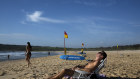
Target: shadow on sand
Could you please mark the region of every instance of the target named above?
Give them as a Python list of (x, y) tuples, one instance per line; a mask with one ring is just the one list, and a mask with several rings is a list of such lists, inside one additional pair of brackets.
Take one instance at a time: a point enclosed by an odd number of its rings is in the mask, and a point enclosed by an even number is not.
[(104, 78), (100, 78), (103, 79), (140, 79), (140, 77), (134, 78), (127, 78), (123, 77), (125, 78), (119, 77), (108, 77)]

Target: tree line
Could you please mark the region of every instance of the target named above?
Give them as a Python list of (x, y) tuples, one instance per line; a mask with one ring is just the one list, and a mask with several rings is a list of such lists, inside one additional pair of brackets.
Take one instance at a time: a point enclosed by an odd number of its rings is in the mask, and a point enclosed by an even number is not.
[[(119, 46), (117, 49), (117, 46), (108, 47), (104, 47), (90, 48), (84, 48), (85, 51), (99, 51), (103, 50), (107, 51), (118, 50), (140, 50), (140, 44), (137, 44), (133, 45), (125, 45)], [(27, 46), (24, 45), (12, 45), (4, 44), (0, 44), (0, 51), (25, 51), (25, 47)], [(65, 49), (62, 47), (57, 47), (43, 46), (32, 46), (33, 51), (62, 51)], [(68, 51), (79, 51), (82, 49), (80, 48), (67, 48)]]

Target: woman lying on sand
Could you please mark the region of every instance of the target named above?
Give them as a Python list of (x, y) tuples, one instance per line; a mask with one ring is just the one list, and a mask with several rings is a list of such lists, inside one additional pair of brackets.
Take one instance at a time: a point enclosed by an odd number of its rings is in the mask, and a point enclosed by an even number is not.
[(63, 70), (58, 74), (47, 79), (62, 79), (65, 75), (66, 77), (66, 75), (71, 77), (71, 75), (72, 77), (75, 71), (76, 70), (80, 70), (85, 71), (91, 73), (97, 68), (100, 63), (101, 60), (106, 58), (107, 56), (107, 55), (103, 50), (102, 52), (98, 52), (96, 55), (96, 57), (94, 61), (92, 61), (85, 65), (81, 66), (78, 66), (80, 65), (73, 67), (75, 68), (69, 69), (65, 69)]
[(31, 63), (30, 62), (31, 53), (32, 47), (32, 45), (31, 47), (30, 42), (27, 42), (26, 51), (26, 60), (28, 64), (28, 68)]

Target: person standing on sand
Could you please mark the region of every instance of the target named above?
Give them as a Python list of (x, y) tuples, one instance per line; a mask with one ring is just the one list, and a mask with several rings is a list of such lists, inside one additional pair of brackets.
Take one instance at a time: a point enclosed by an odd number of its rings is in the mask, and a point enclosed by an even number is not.
[(28, 64), (28, 68), (31, 63), (30, 60), (31, 56), (32, 46), (31, 47), (30, 42), (27, 42), (26, 51), (26, 60)]

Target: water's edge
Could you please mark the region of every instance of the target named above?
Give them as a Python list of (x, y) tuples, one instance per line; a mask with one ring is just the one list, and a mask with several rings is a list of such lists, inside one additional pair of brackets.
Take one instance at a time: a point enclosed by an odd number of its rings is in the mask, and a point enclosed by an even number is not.
[[(25, 51), (11, 52), (4, 52), (0, 51), (0, 61), (8, 61), (6, 60), (10, 61), (9, 60), (14, 60), (25, 59)], [(51, 56), (63, 54), (62, 52), (50, 52), (50, 56), (48, 53), (48, 51), (38, 51), (34, 52), (33, 50), (31, 57), (31, 58), (35, 58), (42, 57)], [(8, 55), (9, 55), (9, 59), (8, 60)]]

